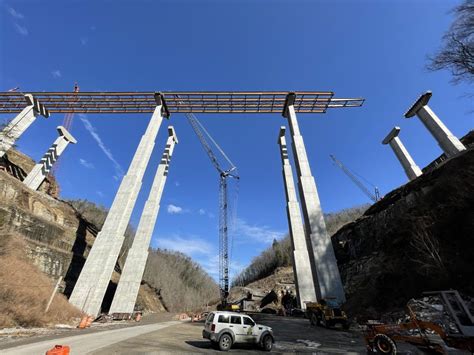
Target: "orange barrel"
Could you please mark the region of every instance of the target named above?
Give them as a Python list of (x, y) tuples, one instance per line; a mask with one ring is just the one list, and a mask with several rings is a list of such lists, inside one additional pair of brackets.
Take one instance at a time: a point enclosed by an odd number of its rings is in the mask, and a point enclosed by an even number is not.
[(82, 329), (86, 328), (88, 319), (88, 316), (84, 316), (81, 320), (80, 325), (79, 323), (78, 328)]
[(94, 317), (90, 316), (88, 317), (87, 318), (85, 326), (87, 327), (90, 327), (94, 319)]
[(70, 347), (69, 346), (55, 345), (54, 347), (46, 352), (46, 355), (69, 355), (70, 351)]

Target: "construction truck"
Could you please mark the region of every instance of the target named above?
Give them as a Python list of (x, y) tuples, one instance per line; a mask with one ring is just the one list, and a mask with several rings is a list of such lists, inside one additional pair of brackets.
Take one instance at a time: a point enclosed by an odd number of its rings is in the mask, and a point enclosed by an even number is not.
[(325, 298), (327, 299), (322, 299), (318, 302), (306, 302), (306, 316), (310, 321), (311, 325), (315, 325), (322, 326), (327, 328), (331, 328), (339, 324), (345, 329), (349, 329), (349, 324), (347, 316), (335, 299), (329, 298)]

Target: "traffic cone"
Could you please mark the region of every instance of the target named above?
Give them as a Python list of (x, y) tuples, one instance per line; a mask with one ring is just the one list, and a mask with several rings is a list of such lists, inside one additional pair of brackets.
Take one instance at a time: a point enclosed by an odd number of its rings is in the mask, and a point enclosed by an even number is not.
[(70, 353), (70, 346), (56, 345), (54, 347), (46, 352), (46, 355), (69, 355)]

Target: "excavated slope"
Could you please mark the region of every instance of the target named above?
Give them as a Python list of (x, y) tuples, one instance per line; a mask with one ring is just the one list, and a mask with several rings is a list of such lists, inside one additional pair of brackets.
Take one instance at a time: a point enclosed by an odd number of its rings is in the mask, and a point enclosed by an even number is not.
[(474, 295), (474, 148), (470, 149), (449, 160), (444, 161), (435, 168), (416, 179), (387, 194), (383, 199), (369, 208), (361, 218), (344, 226), (332, 237), (348, 300), (347, 307), (351, 314), (377, 318), (381, 313), (401, 308), (411, 297), (418, 297), (424, 291), (448, 289), (456, 289), (468, 295)]

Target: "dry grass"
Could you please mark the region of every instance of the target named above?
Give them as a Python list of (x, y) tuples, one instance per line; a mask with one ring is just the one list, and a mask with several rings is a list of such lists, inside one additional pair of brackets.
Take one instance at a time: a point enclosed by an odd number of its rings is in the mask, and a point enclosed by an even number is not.
[(54, 288), (53, 281), (40, 271), (26, 256), (26, 247), (22, 237), (0, 234), (0, 327), (12, 327), (16, 326), (31, 327), (49, 326), (59, 323), (69, 323), (73, 319), (81, 316), (81, 312), (68, 303), (67, 299), (61, 294), (56, 294), (48, 313), (43, 312)]

